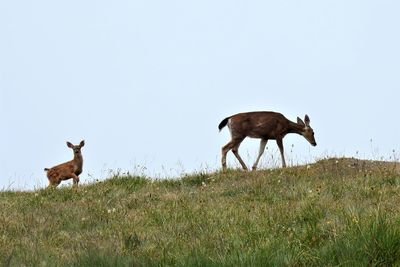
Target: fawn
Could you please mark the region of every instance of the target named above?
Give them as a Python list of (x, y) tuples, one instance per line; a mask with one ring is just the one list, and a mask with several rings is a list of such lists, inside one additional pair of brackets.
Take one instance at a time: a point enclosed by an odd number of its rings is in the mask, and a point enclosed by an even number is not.
[(83, 139), (79, 145), (74, 145), (69, 142), (66, 142), (67, 146), (73, 150), (74, 156), (72, 160), (50, 168), (51, 169), (47, 168), (43, 169), (47, 172), (47, 176), (49, 181), (49, 187), (52, 186), (56, 187), (64, 180), (73, 179), (73, 186), (78, 186), (79, 180), (79, 176), (82, 172), (83, 168), (83, 160), (81, 150), (85, 143)]
[(231, 134), (231, 141), (222, 148), (222, 157), (221, 161), (223, 169), (226, 169), (226, 156), (229, 150), (233, 150), (232, 151), (244, 170), (248, 170), (246, 166), (239, 154), (238, 149), (241, 143), (246, 137), (259, 138), (261, 139), (258, 157), (251, 168), (256, 171), (259, 160), (265, 149), (268, 139), (276, 140), (277, 144), (279, 148), (282, 160), (282, 166), (286, 168), (286, 164), (284, 156), (283, 139), (286, 134), (291, 133), (295, 133), (303, 136), (311, 145), (316, 146), (316, 142), (314, 138), (314, 132), (310, 125), (310, 120), (307, 114), (305, 117), (304, 122), (297, 116), (297, 123), (292, 122), (280, 113), (264, 111), (265, 112), (254, 112), (240, 113), (226, 118), (218, 125), (220, 132), (227, 124)]

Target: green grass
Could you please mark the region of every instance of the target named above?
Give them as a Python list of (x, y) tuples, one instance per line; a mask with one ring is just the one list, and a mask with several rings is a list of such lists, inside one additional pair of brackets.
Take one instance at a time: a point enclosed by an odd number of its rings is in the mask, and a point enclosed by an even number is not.
[(400, 176), (396, 165), (388, 163), (363, 161), (352, 159), (327, 159), (308, 166), (250, 172), (230, 170), (224, 173), (199, 173), (172, 180), (153, 180), (142, 177), (118, 176), (76, 189), (62, 188), (29, 192), (0, 192), (0, 266), (400, 266)]

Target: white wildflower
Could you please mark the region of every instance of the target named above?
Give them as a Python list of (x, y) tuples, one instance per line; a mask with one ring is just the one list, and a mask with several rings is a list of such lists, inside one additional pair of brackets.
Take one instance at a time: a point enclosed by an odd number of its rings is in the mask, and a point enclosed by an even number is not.
[(110, 214), (116, 212), (116, 209), (114, 208), (110, 209), (107, 210), (108, 214)]

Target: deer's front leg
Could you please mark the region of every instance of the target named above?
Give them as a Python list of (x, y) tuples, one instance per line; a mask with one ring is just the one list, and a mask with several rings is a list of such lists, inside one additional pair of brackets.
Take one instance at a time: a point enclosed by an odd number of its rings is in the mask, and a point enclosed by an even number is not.
[(78, 186), (79, 180), (79, 176), (77, 176), (77, 175), (73, 173), (72, 175), (73, 181), (73, 186)]
[(282, 167), (285, 168), (286, 166), (286, 164), (284, 156), (284, 151), (282, 138), (278, 138), (276, 139), (277, 143), (277, 144), (279, 148), (282, 160)]
[(256, 170), (260, 159), (263, 154), (268, 140), (262, 139), (261, 138), (260, 144), (259, 153), (257, 158), (254, 164), (253, 165), (252, 170)]

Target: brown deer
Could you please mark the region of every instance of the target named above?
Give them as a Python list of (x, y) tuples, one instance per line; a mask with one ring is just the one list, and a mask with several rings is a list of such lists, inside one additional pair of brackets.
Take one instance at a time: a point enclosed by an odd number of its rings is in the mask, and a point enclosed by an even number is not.
[(79, 176), (82, 172), (83, 168), (83, 160), (81, 150), (85, 143), (83, 139), (79, 145), (74, 145), (69, 142), (66, 142), (68, 147), (73, 150), (74, 156), (73, 160), (69, 161), (53, 167), (49, 169), (49, 168), (43, 169), (47, 172), (47, 176), (49, 181), (49, 187), (52, 186), (56, 187), (64, 180), (73, 179), (73, 186), (78, 186), (79, 180)]
[(284, 150), (282, 141), (286, 134), (291, 133), (296, 133), (302, 135), (311, 145), (315, 146), (317, 145), (314, 138), (314, 132), (310, 125), (310, 120), (307, 114), (305, 115), (304, 122), (297, 116), (297, 123), (292, 122), (280, 113), (266, 111), (264, 112), (254, 112), (240, 113), (226, 118), (218, 125), (220, 132), (227, 124), (231, 134), (231, 141), (222, 147), (222, 157), (221, 161), (223, 170), (226, 170), (226, 156), (229, 150), (233, 150), (232, 151), (244, 170), (248, 170), (238, 152), (239, 147), (241, 143), (246, 137), (257, 138), (261, 139), (258, 157), (252, 167), (253, 170), (256, 170), (259, 161), (265, 149), (268, 139), (276, 140), (282, 159), (282, 166), (286, 168), (286, 164), (284, 156)]

